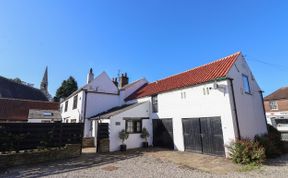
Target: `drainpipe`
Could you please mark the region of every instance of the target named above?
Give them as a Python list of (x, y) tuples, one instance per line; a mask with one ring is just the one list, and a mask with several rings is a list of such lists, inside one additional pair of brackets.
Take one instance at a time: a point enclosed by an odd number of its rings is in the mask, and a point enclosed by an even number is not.
[(83, 124), (84, 125), (83, 128), (83, 133), (81, 145), (81, 154), (82, 154), (83, 140), (85, 133), (85, 128), (86, 116), (86, 112), (87, 108), (86, 110), (87, 102), (87, 90), (86, 89), (82, 90), (84, 91), (84, 96), (85, 94), (84, 99), (85, 97), (84, 104), (84, 108), (82, 109), (84, 109)]
[(238, 115), (236, 102), (233, 83), (233, 79), (229, 78), (228, 79), (230, 82), (232, 94), (233, 103), (234, 107), (233, 106), (234, 110), (233, 108), (235, 115), (236, 123), (238, 135), (238, 139), (241, 140), (241, 134), (239, 126), (239, 120)]
[(268, 133), (268, 124), (267, 120), (265, 107), (264, 104), (263, 91), (259, 91), (261, 99), (263, 110), (263, 112), (266, 124), (267, 131)]

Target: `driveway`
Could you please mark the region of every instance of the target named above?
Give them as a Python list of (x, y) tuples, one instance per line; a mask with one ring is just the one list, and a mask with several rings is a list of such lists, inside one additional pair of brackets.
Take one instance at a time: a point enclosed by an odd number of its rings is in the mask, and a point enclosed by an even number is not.
[(0, 177), (14, 177), (18, 178), (27, 177), (90, 177), (126, 177), (130, 178), (147, 177), (184, 177), (198, 177), (241, 177), (245, 178), (250, 177), (283, 177), (287, 177), (288, 173), (288, 155), (270, 161), (259, 170), (246, 173), (240, 172), (238, 171), (238, 167), (231, 163), (229, 160), (219, 157), (208, 156), (190, 153), (155, 149), (143, 150), (133, 150), (123, 153), (95, 154), (93, 150), (87, 149), (82, 156), (77, 158), (67, 160), (20, 167), (8, 169), (0, 174)]

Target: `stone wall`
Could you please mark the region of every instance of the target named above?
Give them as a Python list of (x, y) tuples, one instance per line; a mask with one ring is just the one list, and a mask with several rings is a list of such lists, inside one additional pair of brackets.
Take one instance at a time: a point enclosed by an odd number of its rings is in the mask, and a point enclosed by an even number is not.
[(9, 167), (23, 165), (32, 164), (50, 161), (52, 161), (70, 158), (80, 156), (81, 152), (81, 145), (79, 144), (74, 144), (72, 145), (67, 145), (63, 148), (59, 149), (44, 150), (40, 150), (36, 152), (28, 152), (20, 153), (4, 154), (0, 155), (0, 168), (7, 168)]
[(101, 153), (109, 152), (110, 150), (109, 149), (109, 145), (110, 143), (109, 139), (100, 139), (98, 143), (98, 152)]
[(87, 138), (84, 137), (82, 141), (82, 147), (84, 148), (91, 147), (95, 147), (94, 142), (94, 137), (85, 137)]

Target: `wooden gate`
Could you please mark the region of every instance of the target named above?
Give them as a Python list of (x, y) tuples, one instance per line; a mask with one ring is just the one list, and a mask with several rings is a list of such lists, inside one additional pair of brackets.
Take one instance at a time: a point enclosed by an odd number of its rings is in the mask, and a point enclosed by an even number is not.
[(174, 149), (173, 134), (173, 130), (172, 119), (154, 119), (153, 122), (153, 145), (156, 147), (161, 147), (165, 148)]
[(189, 150), (206, 154), (221, 155), (225, 155), (224, 146), (223, 135), (222, 131), (221, 118), (219, 117), (210, 117), (208, 118), (188, 118), (182, 119), (183, 129), (184, 140), (185, 150)]
[(109, 124), (107, 123), (98, 123), (97, 136), (97, 152), (107, 152), (111, 151), (109, 149), (110, 142), (109, 137)]

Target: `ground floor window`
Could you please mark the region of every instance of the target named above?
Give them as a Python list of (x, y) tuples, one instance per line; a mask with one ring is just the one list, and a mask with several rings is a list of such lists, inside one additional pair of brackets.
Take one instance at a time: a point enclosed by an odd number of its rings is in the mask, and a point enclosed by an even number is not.
[(126, 120), (126, 132), (131, 133), (141, 133), (142, 131), (142, 120)]

